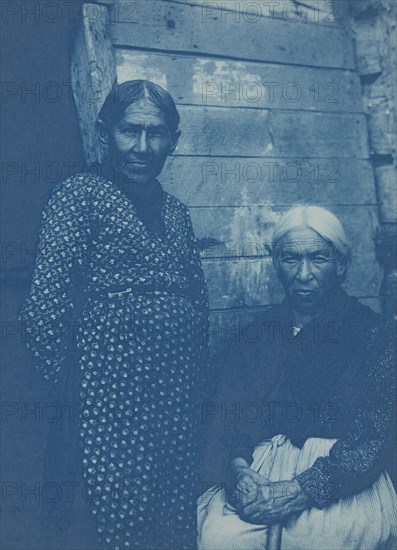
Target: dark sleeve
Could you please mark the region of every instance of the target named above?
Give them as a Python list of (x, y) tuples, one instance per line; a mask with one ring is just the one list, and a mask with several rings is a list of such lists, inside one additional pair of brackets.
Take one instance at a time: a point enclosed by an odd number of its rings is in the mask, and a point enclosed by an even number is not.
[(246, 460), (248, 464), (251, 464), (253, 457), (254, 444), (252, 438), (249, 434), (238, 434), (238, 437), (235, 439), (230, 447), (230, 459), (237, 458), (242, 458)]
[(318, 458), (313, 466), (296, 477), (304, 491), (313, 499), (316, 507), (321, 508), (341, 498), (356, 494), (369, 487), (385, 468), (388, 444), (392, 435), (392, 425), (395, 408), (395, 400), (396, 386), (394, 369), (395, 361), (395, 343), (393, 333), (390, 327), (380, 326), (371, 331), (369, 338), (369, 345), (376, 353), (368, 351), (368, 360), (372, 363), (367, 367), (363, 364), (363, 372), (367, 372), (365, 383), (366, 390), (357, 407), (347, 435), (338, 440), (332, 447), (328, 457)]
[[(229, 477), (229, 465), (232, 458), (243, 455), (250, 464), (252, 460), (251, 452), (253, 447), (249, 438), (244, 436), (245, 429), (241, 424), (239, 410), (241, 387), (240, 353), (237, 345), (232, 344), (228, 347), (223, 344), (222, 352), (212, 357), (211, 378), (211, 397), (203, 404), (202, 417), (202, 423), (206, 436), (206, 443), (203, 447), (205, 479), (214, 483), (224, 483), (231, 486), (231, 481)], [(242, 449), (244, 445), (246, 452)]]
[(75, 285), (75, 269), (77, 264), (81, 263), (87, 250), (86, 237), (89, 230), (83, 212), (83, 198), (79, 190), (71, 179), (58, 186), (47, 201), (43, 211), (42, 220), (33, 278), (29, 295), (20, 309), (19, 320), (23, 325), (26, 336), (26, 345), (32, 350), (35, 360), (35, 365), (43, 374), (46, 380), (57, 382), (61, 368), (68, 351), (69, 344), (73, 338), (72, 311), (74, 306), (73, 299), (73, 292)]
[(216, 390), (212, 401), (209, 407), (207, 417), (209, 438), (208, 443), (211, 451), (216, 447), (218, 456), (213, 458), (217, 471), (221, 470), (222, 475), (226, 474), (230, 461), (234, 458), (243, 458), (251, 465), (253, 458), (253, 452), (256, 445), (267, 437), (274, 435), (274, 426), (266, 426), (266, 402), (272, 400), (271, 388), (270, 383), (259, 379), (265, 375), (262, 366), (263, 361), (257, 359), (263, 344), (254, 345), (241, 339), (235, 343), (222, 343), (222, 354), (219, 358), (220, 365), (216, 377)]
[[(229, 437), (229, 458), (231, 459), (239, 457), (245, 459), (250, 465), (253, 460), (253, 452), (258, 443), (270, 438), (279, 433), (284, 433), (282, 421), (276, 415), (276, 410), (280, 403), (286, 402), (284, 378), (285, 374), (277, 359), (277, 350), (273, 347), (265, 351), (266, 342), (262, 342), (259, 349), (254, 349), (251, 354), (244, 353), (242, 359), (244, 367), (239, 369), (239, 365), (235, 365), (234, 371), (239, 373), (238, 380), (234, 383), (239, 386), (240, 393), (239, 397), (241, 405), (252, 403), (255, 407), (251, 422), (246, 422), (250, 412), (244, 413), (244, 409), (241, 410), (241, 417)], [(258, 362), (258, 367), (250, 368)], [(238, 358), (238, 353), (233, 355)], [(263, 366), (267, 367), (263, 371)]]

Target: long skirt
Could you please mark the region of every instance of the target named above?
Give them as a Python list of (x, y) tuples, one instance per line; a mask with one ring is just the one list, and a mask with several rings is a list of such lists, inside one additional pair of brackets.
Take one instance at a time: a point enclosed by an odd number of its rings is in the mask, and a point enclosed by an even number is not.
[(81, 420), (81, 457), (85, 483), (88, 487), (88, 500), (96, 520), (100, 547), (108, 550), (131, 549), (192, 549), (195, 544), (195, 508), (200, 486), (198, 476), (199, 439), (201, 394), (206, 360), (206, 346), (197, 312), (189, 300), (181, 296), (157, 292), (144, 295), (129, 295), (121, 299), (88, 303), (78, 346), (81, 353), (80, 366), (82, 377), (80, 395), (82, 405)]
[[(323, 509), (312, 508), (292, 518), (282, 526), (281, 550), (362, 550), (393, 549), (397, 548), (397, 496), (388, 474), (384, 471), (371, 487), (353, 496), (341, 499)], [(226, 502), (224, 490), (219, 486), (214, 486), (200, 497), (198, 505), (198, 550), (259, 550), (265, 548), (269, 530), (266, 525), (254, 525), (241, 520), (232, 506)], [(316, 438), (309, 438), (301, 449), (296, 447), (283, 435), (278, 435), (269, 440), (262, 442), (255, 448), (253, 461), (251, 468), (272, 481), (288, 480), (312, 466), (318, 457), (327, 456), (335, 440)]]

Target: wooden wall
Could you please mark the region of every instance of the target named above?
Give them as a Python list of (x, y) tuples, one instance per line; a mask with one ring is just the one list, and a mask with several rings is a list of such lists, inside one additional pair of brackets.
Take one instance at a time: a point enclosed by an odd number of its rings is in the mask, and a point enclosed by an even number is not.
[[(107, 73), (105, 88), (114, 69), (119, 82), (139, 78), (149, 79), (165, 87), (173, 96), (180, 110), (182, 135), (176, 152), (169, 160), (160, 178), (164, 188), (189, 205), (197, 237), (200, 241), (209, 290), (214, 339), (219, 338), (219, 327), (249, 322), (262, 308), (280, 300), (282, 291), (273, 273), (268, 248), (274, 223), (287, 208), (298, 202), (324, 205), (338, 215), (350, 234), (356, 254), (346, 284), (347, 289), (377, 310), (382, 273), (375, 256), (375, 236), (378, 223), (374, 176), (369, 160), (366, 118), (362, 107), (360, 79), (356, 71), (352, 40), (339, 24), (325, 3), (316, 3), (325, 10), (313, 10), (281, 0), (274, 15), (259, 9), (264, 2), (202, 2), (198, 0), (139, 0), (127, 3), (117, 2), (109, 8), (107, 33), (113, 46), (111, 54), (115, 64)], [(86, 157), (96, 156), (91, 129), (86, 141)], [(93, 124), (92, 113), (81, 117), (86, 132)], [(96, 38), (89, 24), (85, 31)], [(101, 49), (101, 38), (93, 48)]]

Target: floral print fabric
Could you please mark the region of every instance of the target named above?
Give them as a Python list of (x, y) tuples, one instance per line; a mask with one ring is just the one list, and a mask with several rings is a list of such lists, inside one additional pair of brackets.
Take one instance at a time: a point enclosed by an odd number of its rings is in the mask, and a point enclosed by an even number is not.
[(45, 207), (31, 292), (21, 311), (20, 318), (26, 325), (29, 346), (34, 352), (37, 366), (48, 380), (58, 381), (71, 341), (71, 332), (75, 334), (80, 373), (81, 420), (80, 425), (81, 457), (85, 479), (89, 487), (92, 512), (97, 519), (99, 541), (104, 548), (190, 548), (194, 546), (195, 530), (194, 522), (197, 488), (198, 426), (207, 354), (204, 328), (207, 322), (207, 296), (204, 278), (187, 208), (171, 195), (164, 192), (162, 214), (166, 235), (160, 236), (148, 230), (139, 218), (133, 204), (113, 183), (95, 175), (81, 174), (67, 180), (55, 188)]

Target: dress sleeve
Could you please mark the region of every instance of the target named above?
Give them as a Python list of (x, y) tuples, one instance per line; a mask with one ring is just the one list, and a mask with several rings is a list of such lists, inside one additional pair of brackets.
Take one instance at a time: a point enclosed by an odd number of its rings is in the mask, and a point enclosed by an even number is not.
[[(372, 353), (368, 353), (368, 360), (372, 363), (366, 372), (365, 390), (353, 416), (349, 432), (336, 442), (331, 449), (328, 457), (318, 458), (313, 466), (296, 477), (302, 488), (313, 500), (316, 507), (321, 508), (344, 497), (358, 493), (370, 486), (384, 469), (387, 458), (387, 449), (392, 433), (392, 425), (395, 402), (396, 385), (394, 372), (395, 350), (393, 334), (389, 327), (377, 327), (371, 331), (369, 338)], [(365, 364), (362, 369), (365, 373)]]
[(229, 343), (228, 347), (222, 349), (222, 354), (219, 358), (220, 364), (214, 373), (211, 382), (213, 393), (202, 420), (208, 425), (209, 438), (207, 451), (212, 454), (216, 451), (217, 457), (210, 457), (220, 481), (225, 481), (231, 485), (232, 480), (229, 476), (231, 460), (235, 458), (244, 458), (250, 465), (253, 460), (253, 452), (256, 445), (268, 436), (264, 419), (265, 410), (261, 408), (257, 418), (251, 418), (246, 405), (262, 403), (266, 398), (262, 399), (262, 395), (266, 396), (271, 395), (271, 388), (266, 389), (259, 379), (263, 372), (257, 368), (259, 349), (248, 342), (237, 341)]
[(190, 215), (187, 207), (185, 218), (187, 235), (188, 257), (188, 266), (190, 286), (190, 292), (192, 301), (202, 319), (203, 324), (208, 322), (208, 296), (207, 287), (204, 274), (201, 263), (200, 255), (194, 233)]
[(85, 201), (81, 199), (72, 182), (67, 180), (54, 191), (44, 207), (32, 283), (29, 295), (20, 309), (19, 320), (23, 325), (26, 336), (26, 344), (33, 352), (36, 366), (43, 374), (45, 379), (56, 383), (73, 334), (72, 317), (74, 284), (76, 267), (82, 264), (84, 249), (87, 250), (86, 241), (88, 229), (83, 213)]

